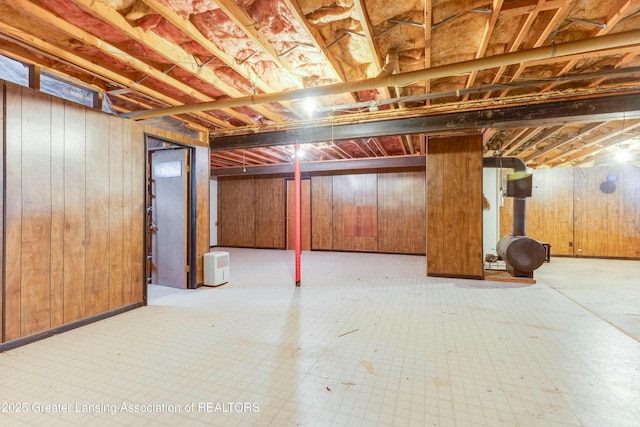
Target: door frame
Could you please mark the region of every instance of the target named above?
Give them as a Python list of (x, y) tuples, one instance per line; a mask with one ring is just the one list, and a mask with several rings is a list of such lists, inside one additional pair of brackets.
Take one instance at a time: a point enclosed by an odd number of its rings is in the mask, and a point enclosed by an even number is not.
[[(150, 280), (149, 257), (149, 249), (151, 242), (151, 236), (149, 232), (149, 208), (151, 201), (149, 197), (152, 172), (151, 167), (151, 155), (154, 151), (172, 149), (186, 149), (188, 152), (188, 162), (189, 172), (187, 182), (186, 200), (187, 206), (187, 234), (185, 237), (187, 241), (187, 260), (189, 267), (186, 286), (187, 289), (197, 289), (197, 263), (196, 240), (196, 186), (195, 161), (195, 148), (191, 145), (180, 143), (170, 139), (145, 133), (145, 185), (144, 189), (145, 199), (144, 232), (144, 269), (145, 273), (144, 288), (144, 300), (146, 305), (147, 299), (147, 286)], [(170, 144), (164, 147), (152, 147), (152, 144)]]

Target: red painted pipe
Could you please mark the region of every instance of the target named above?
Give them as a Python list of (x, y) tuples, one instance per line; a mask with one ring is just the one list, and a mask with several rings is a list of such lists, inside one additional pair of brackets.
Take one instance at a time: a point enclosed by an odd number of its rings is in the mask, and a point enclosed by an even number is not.
[(300, 163), (298, 154), (299, 148), (299, 144), (294, 144), (294, 181), (295, 203), (295, 283), (298, 288), (300, 286), (301, 278), (300, 265), (301, 243), (301, 184)]

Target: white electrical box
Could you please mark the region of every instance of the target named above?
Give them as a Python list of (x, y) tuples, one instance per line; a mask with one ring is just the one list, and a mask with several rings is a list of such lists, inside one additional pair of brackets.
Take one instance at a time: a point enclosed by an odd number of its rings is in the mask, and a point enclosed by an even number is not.
[(217, 286), (229, 282), (229, 253), (222, 251), (213, 251), (204, 255), (204, 285), (209, 286)]

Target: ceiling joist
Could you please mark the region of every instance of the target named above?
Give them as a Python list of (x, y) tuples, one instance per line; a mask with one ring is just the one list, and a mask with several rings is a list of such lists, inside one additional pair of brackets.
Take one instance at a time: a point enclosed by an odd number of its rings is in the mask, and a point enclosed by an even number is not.
[[(368, 158), (383, 159), (423, 154), (426, 136), (466, 132), (482, 132), (486, 157), (498, 152), (523, 159), (534, 167), (597, 163), (617, 150), (620, 115), (626, 116), (628, 126), (633, 126), (640, 73), (640, 0), (615, 0), (607, 3), (594, 0), (487, 0), (483, 2), (398, 1), (380, 6), (380, 0), (348, 0), (339, 3), (289, 0), (186, 2), (158, 0), (63, 0), (0, 0), (0, 52), (45, 73), (96, 92), (96, 98), (109, 100), (117, 114), (137, 120), (152, 119), (156, 123), (180, 121), (192, 129), (211, 133), (213, 150), (211, 165), (214, 169), (249, 163), (257, 165), (289, 164), (293, 142), (306, 144), (308, 159), (319, 160)], [(305, 120), (301, 100), (306, 97), (320, 97), (313, 120)], [(582, 108), (581, 115), (555, 110), (560, 105)], [(227, 138), (236, 138), (226, 152), (222, 148)], [(635, 135), (636, 128), (625, 131), (624, 136)], [(605, 104), (612, 98), (624, 102)]]

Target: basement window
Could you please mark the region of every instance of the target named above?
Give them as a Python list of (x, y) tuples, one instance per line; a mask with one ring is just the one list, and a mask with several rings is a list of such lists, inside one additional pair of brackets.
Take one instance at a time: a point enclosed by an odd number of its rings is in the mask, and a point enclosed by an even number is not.
[(0, 79), (12, 82), (24, 86), (29, 86), (29, 70), (27, 65), (2, 55), (0, 55)]
[(44, 73), (41, 73), (40, 90), (45, 93), (52, 95), (93, 108), (95, 107), (96, 92), (79, 86)]

